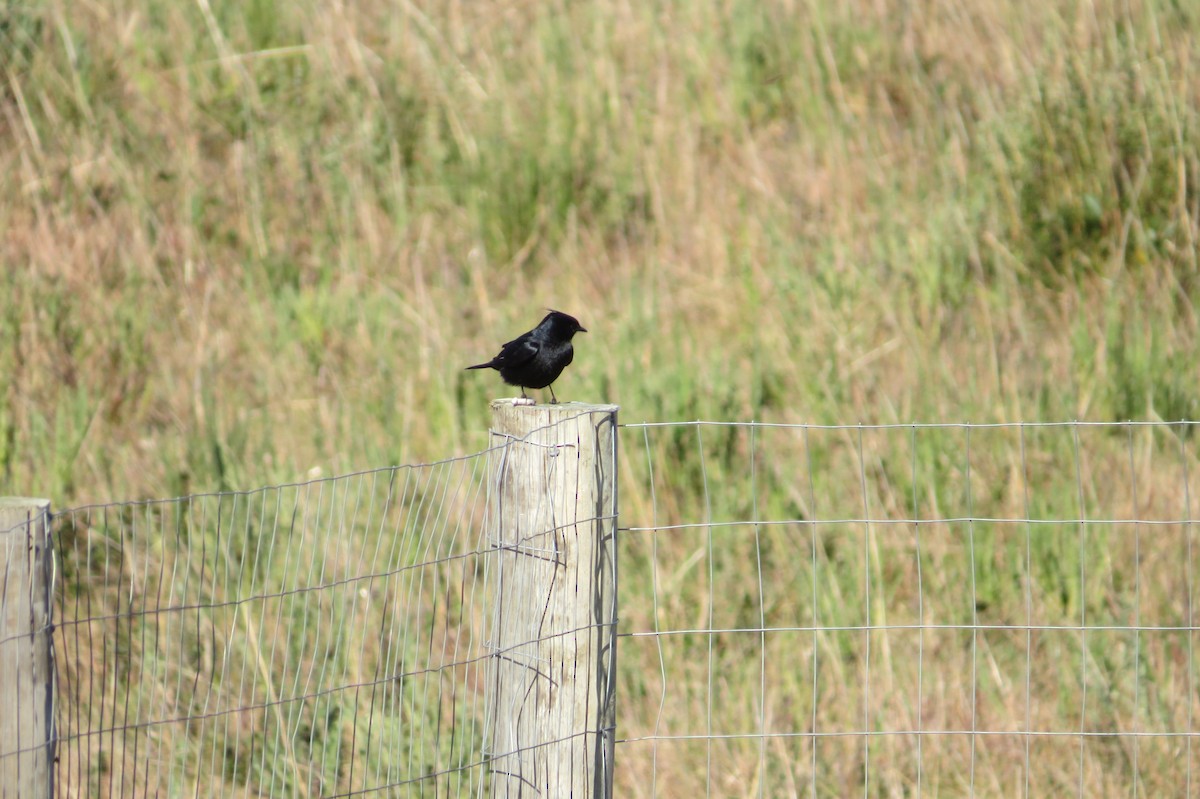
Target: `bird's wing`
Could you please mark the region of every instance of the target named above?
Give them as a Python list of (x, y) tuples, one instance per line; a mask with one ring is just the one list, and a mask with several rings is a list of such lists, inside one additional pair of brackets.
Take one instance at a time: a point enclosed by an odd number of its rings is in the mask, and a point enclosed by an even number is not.
[(501, 351), (494, 360), (495, 364), (508, 367), (521, 365), (535, 357), (540, 350), (540, 342), (527, 333), (503, 345)]

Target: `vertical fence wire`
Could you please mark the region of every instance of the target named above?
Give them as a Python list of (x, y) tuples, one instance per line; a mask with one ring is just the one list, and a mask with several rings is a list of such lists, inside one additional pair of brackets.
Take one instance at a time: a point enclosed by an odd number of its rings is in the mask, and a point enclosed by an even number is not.
[[(1189, 698), (1195, 695), (1195, 680), (1193, 596), (1194, 585), (1193, 556), (1193, 521), (1190, 485), (1189, 455), (1185, 445), (1186, 437), (1181, 434), (1177, 436), (1179, 447), (1179, 458), (1183, 477), (1186, 556), (1184, 565), (1186, 596), (1187, 656), (1186, 693)], [(1192, 747), (1195, 731), (1193, 719), (1194, 708), (1192, 702), (1188, 700), (1186, 714), (1186, 796), (1192, 796)], [(1188, 429), (1181, 426), (1181, 433)]]
[[(759, 625), (763, 630), (759, 637), (759, 645), (758, 728), (760, 733), (758, 770), (756, 774), (757, 792), (760, 799), (765, 795), (766, 775), (766, 715), (767, 711), (766, 680), (767, 652), (766, 645), (765, 590), (763, 578), (760, 528), (756, 523), (754, 530), (755, 575), (757, 580)], [(756, 430), (752, 427), (750, 431), (749, 456), (750, 482), (752, 505), (751, 510), (753, 519), (760, 519), (757, 473), (757, 463)]]
[(1033, 558), (1032, 541), (1032, 518), (1030, 505), (1029, 470), (1026, 446), (1026, 427), (1022, 424), (1019, 429), (1020, 476), (1024, 517), (1025, 549), (1023, 588), (1026, 621), (1025, 644), (1024, 716), (1022, 730), (1025, 734), (1023, 741), (1023, 797), (1027, 799), (1030, 795), (1031, 733), (1033, 733), (1031, 691), (1033, 623), (1032, 562)]
[(1140, 731), (1139, 719), (1141, 699), (1141, 669), (1140, 656), (1141, 634), (1141, 611), (1140, 606), (1141, 584), (1140, 574), (1141, 558), (1141, 525), (1139, 519), (1139, 503), (1137, 473), (1135, 462), (1132, 429), (1126, 427), (1126, 435), (1129, 469), (1129, 479), (1134, 513), (1132, 529), (1134, 542), (1133, 563), (1133, 635), (1134, 639), (1132, 671), (1134, 684), (1133, 688), (1132, 747), (1132, 795), (1136, 799), (1139, 792), (1139, 740), (1137, 735)]
[(495, 796), (607, 796), (612, 781), (613, 698), (616, 636), (616, 498), (613, 467), (616, 457), (615, 406), (525, 408), (497, 400), (492, 435), (499, 442), (488, 525), (496, 589), (488, 645), (494, 656), (489, 677), (487, 754)]
[[(1196, 703), (1192, 480), (1197, 455), (1195, 422), (843, 425), (688, 422), (626, 425), (622, 467), (620, 712), (615, 794), (633, 796), (914, 794), (1021, 795), (1192, 795)], [(56, 601), (58, 792), (72, 796), (483, 796), (489, 791), (491, 758), (526, 752), (488, 750), (488, 673), (493, 589), (514, 575), (491, 564), (486, 515), (489, 452), (422, 466), (391, 468), (252, 491), (74, 508), (53, 515), (59, 550)], [(554, 629), (547, 615), (525, 649), (577, 631)], [(519, 544), (529, 554), (550, 540), (536, 535)], [(560, 723), (573, 711), (558, 705), (549, 712)], [(521, 645), (499, 656), (522, 658)]]
[[(910, 430), (909, 444), (911, 459), (911, 505), (913, 517), (914, 558), (917, 593), (917, 616), (918, 632), (916, 690), (917, 695), (916, 708), (916, 727), (918, 731), (923, 729), (925, 639), (925, 628), (924, 587), (921, 563), (922, 552), (921, 535), (921, 515), (919, 511), (917, 442), (916, 441), (917, 429), (914, 425)], [(914, 735), (916, 748), (916, 796), (922, 797), (923, 735)]]
[(486, 453), (419, 466), (390, 468), (251, 491), (198, 495), (173, 500), (112, 504), (63, 510), (53, 516), (62, 576), (57, 597), (59, 791), (72, 796), (148, 796), (273, 795), (338, 797), (373, 793), (477, 796), (485, 785), (480, 696), (486, 659), (483, 512)]
[(621, 474), (626, 505), (621, 524), (623, 571), (645, 575), (646, 603), (638, 605), (633, 587), (625, 590), (617, 792), (653, 796), (729, 795), (743, 789), (762, 795), (1045, 795), (1065, 789), (1078, 795), (1191, 795), (1196, 709), (1192, 476), (1197, 423), (1084, 423), (813, 425), (761, 423), (665, 422), (626, 425), (622, 432), (642, 450)]
[[(862, 518), (863, 562), (863, 652), (862, 729), (869, 729), (871, 714), (871, 633), (872, 629), (871, 614), (871, 542), (870, 505), (863, 445), (863, 429), (860, 424), (857, 429), (857, 462), (863, 514)], [(863, 735), (862, 739), (863, 777), (863, 791), (864, 799), (870, 795), (870, 749), (871, 737)]]
[[(1078, 766), (1077, 795), (1082, 799), (1085, 795), (1086, 744), (1088, 683), (1087, 676), (1087, 601), (1079, 601), (1079, 680), (1081, 696), (1079, 708)], [(1082, 459), (1078, 427), (1072, 427), (1073, 461), (1078, 505), (1077, 513), (1079, 556), (1079, 590), (1082, 594), (1087, 583), (1087, 568), (1086, 546), (1088, 533), (1086, 508), (1082, 474)]]
[(818, 516), (812, 451), (809, 430), (804, 429), (803, 444), (808, 477), (809, 499), (807, 516), (814, 521), (809, 527), (810, 535), (812, 576), (810, 581), (812, 589), (811, 599), (812, 637), (812, 670), (811, 729), (813, 736), (811, 743), (811, 762), (809, 784), (811, 796), (815, 798), (818, 794), (816, 775), (818, 771), (818, 709), (820, 700), (819, 685), (819, 637), (820, 623), (818, 537), (819, 526), (816, 520)]

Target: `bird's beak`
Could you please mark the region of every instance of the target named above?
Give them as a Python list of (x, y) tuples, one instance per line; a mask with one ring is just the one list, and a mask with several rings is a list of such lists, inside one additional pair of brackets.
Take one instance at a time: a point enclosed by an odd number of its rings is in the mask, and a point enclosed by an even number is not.
[(579, 326), (577, 332), (588, 332), (587, 329), (581, 326)]

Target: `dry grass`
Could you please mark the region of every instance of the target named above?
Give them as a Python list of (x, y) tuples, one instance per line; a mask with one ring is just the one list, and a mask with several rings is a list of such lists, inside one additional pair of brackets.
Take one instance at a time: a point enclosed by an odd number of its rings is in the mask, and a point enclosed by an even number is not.
[[(590, 330), (558, 388), (563, 398), (620, 402), (623, 421), (696, 419), (855, 422), (1176, 419), (1198, 416), (1196, 225), (1200, 219), (1200, 17), (1184, 2), (733, 2), (721, 4), (169, 2), (47, 2), (0, 8), (0, 260), (1, 484), (7, 494), (50, 496), (57, 506), (247, 487), (386, 464), (430, 460), (483, 447), (494, 378), (460, 371), (553, 306), (576, 313)], [(758, 745), (721, 744), (719, 795), (763, 783), (769, 796), (807, 791), (807, 741), (771, 741), (772, 774), (757, 774)], [(799, 443), (780, 441), (763, 464), (780, 518), (799, 518), (808, 466)], [(911, 529), (871, 555), (887, 608), (912, 601)], [(1014, 501), (1013, 440), (973, 442), (975, 479), (1010, 487), (978, 494), (999, 508)], [(1102, 440), (1090, 448), (1085, 482), (1100, 496), (1129, 482), (1127, 442)], [(659, 766), (659, 795), (689, 795), (704, 787), (706, 753), (684, 746)], [(773, 663), (853, 659), (861, 640), (777, 637)], [(836, 795), (856, 783), (858, 740), (821, 742), (821, 792)], [(882, 744), (872, 764), (878, 796), (912, 789), (908, 741)], [(900, 510), (912, 483), (893, 484), (905, 441), (882, 441), (870, 498)], [(833, 457), (818, 464), (822, 495), (849, 506), (863, 501), (856, 464)], [(1014, 750), (983, 743), (977, 791), (1011, 796)], [(1076, 742), (1040, 741), (1045, 786), (1078, 784)], [(1085, 771), (1087, 793), (1131, 790), (1128, 763), (1099, 749)], [(731, 651), (726, 692), (747, 727), (759, 670)], [(1083, 606), (1129, 605), (1129, 583), (1113, 579), (1060, 602), (1068, 616)], [(1048, 515), (1078, 506), (1074, 482), (1048, 478), (1035, 483)], [(951, 635), (923, 642), (950, 679), (963, 676), (963, 643)], [(962, 617), (961, 594), (926, 583), (928, 617)], [(659, 513), (695, 518), (698, 485), (683, 478)], [(1181, 486), (1158, 457), (1136, 461), (1141, 486)], [(1048, 595), (1072, 572), (1048, 549), (1035, 569)], [(622, 786), (644, 794), (649, 766), (627, 749)], [(695, 449), (658, 441), (653, 451), (685, 476)], [(1113, 534), (1095, 569), (1128, 562), (1128, 536)], [(968, 744), (955, 740), (924, 751), (953, 772)], [(696, 551), (696, 539), (664, 543), (668, 574)], [(803, 725), (807, 708), (785, 702), (771, 710), (780, 727)], [(708, 586), (697, 582), (676, 598), (693, 623)], [(933, 470), (921, 481), (935, 497), (955, 486), (955, 470)], [(652, 725), (657, 700), (640, 715), (623, 706), (623, 735)], [(1156, 539), (1147, 564), (1179, 558), (1178, 536)], [(962, 452), (956, 440), (923, 444), (921, 464)], [(629, 518), (645, 520), (650, 501), (630, 488), (621, 495)], [(1071, 687), (1045, 708), (1047, 722), (1071, 717)], [(631, 541), (627, 574), (650, 573), (648, 551)], [(905, 634), (880, 633), (872, 652), (911, 648)], [(927, 795), (959, 795), (963, 785), (950, 779), (921, 783)], [(627, 679), (658, 667), (627, 647)], [(1070, 447), (1047, 443), (1047, 462), (1070, 468)], [(786, 564), (764, 575), (779, 589), (798, 578)], [(997, 687), (998, 719), (1024, 711)], [(970, 724), (961, 702), (951, 702), (945, 725)], [(851, 557), (838, 567), (846, 581), (865, 567)], [(857, 703), (848, 681), (833, 713)], [(756, 580), (740, 560), (728, 580)], [(1024, 601), (997, 588), (996, 608)], [(781, 608), (807, 612), (803, 595)]]

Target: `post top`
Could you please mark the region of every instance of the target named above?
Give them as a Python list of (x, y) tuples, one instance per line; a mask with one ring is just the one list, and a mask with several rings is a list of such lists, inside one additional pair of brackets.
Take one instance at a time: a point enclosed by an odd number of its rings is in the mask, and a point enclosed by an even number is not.
[(600, 404), (579, 402), (541, 403), (526, 403), (519, 397), (508, 397), (491, 400), (490, 406), (494, 411), (503, 408), (510, 408), (534, 411), (558, 411), (566, 413), (577, 414), (582, 412), (589, 413), (615, 413), (619, 410), (619, 406), (615, 404)]
[(28, 506), (48, 506), (50, 503), (50, 499), (22, 497), (4, 497), (0, 496), (0, 508)]
[(43, 514), (49, 514), (50, 503), (48, 499), (17, 497), (0, 497), (0, 535), (20, 534), (27, 529), (30, 520), (40, 520), (44, 518)]

